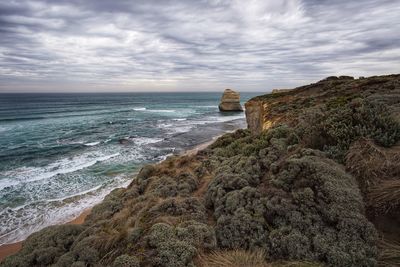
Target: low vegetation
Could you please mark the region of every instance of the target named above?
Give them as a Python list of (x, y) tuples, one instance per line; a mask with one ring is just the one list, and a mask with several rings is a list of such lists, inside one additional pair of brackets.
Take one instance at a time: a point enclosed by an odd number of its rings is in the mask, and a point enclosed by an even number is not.
[(386, 95), (400, 90), (400, 78), (396, 76), (355, 80), (350, 77), (330, 77), (318, 83), (281, 93), (259, 97), (255, 101), (267, 101), (272, 109), (268, 116), (276, 116), (272, 127), (258, 134), (245, 129), (222, 136), (206, 149), (194, 155), (172, 156), (157, 165), (145, 165), (127, 189), (116, 189), (107, 196), (102, 203), (96, 206), (83, 225), (77, 226), (69, 225), (49, 227), (29, 237), (18, 254), (7, 258), (0, 266), (177, 266), (200, 266), (204, 267), (225, 266), (257, 266), (262, 267), (289, 266), (306, 267), (329, 266), (396, 266), (399, 262), (399, 240), (379, 241), (387, 232), (377, 220), (391, 218), (395, 230), (400, 218), (397, 211), (400, 205), (399, 155), (400, 125), (396, 114), (399, 103)]

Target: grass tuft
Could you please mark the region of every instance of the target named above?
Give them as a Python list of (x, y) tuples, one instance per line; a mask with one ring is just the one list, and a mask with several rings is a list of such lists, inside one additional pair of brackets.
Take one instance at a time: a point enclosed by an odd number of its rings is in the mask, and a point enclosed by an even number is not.
[(379, 243), (380, 253), (378, 262), (379, 266), (400, 266), (400, 244), (396, 242), (393, 242), (385, 240), (381, 240)]
[(197, 266), (202, 267), (243, 267), (247, 266), (260, 267), (270, 267), (272, 266), (265, 261), (265, 252), (261, 250), (250, 251), (242, 250), (229, 250), (225, 251), (215, 251), (205, 254), (200, 254), (199, 257)]

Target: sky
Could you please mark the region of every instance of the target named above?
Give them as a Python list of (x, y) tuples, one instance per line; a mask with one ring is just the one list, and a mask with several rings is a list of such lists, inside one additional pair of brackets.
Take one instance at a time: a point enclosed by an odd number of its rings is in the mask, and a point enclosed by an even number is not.
[(310, 83), (332, 75), (368, 76), (395, 73), (400, 73), (400, 0), (280, 0), (180, 0), (69, 0), (1, 0), (0, 5), (0, 92), (73, 92), (170, 91), (220, 91), (227, 87), (243, 91), (269, 91), (275, 88), (290, 88)]

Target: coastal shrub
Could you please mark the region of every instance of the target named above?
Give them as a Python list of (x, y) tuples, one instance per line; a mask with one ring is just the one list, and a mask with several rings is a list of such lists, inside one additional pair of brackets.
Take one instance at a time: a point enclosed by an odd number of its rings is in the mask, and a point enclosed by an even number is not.
[(125, 189), (119, 188), (117, 188), (111, 192), (106, 196), (102, 202), (94, 206), (91, 211), (86, 220), (92, 222), (97, 222), (103, 220), (110, 219), (112, 216), (123, 208), (123, 203), (121, 200)]
[(193, 258), (196, 254), (196, 249), (192, 246), (184, 242), (177, 240), (172, 240), (174, 241), (160, 243), (157, 247), (157, 252), (155, 256), (151, 260), (152, 263), (157, 266), (163, 266), (167, 267), (172, 266), (181, 267), (190, 266), (194, 266), (193, 262)]
[(26, 239), (20, 252), (16, 255), (6, 258), (2, 265), (3, 266), (23, 267), (24, 266), (45, 266), (50, 265), (56, 262), (60, 256), (67, 252), (71, 247), (76, 237), (84, 230), (84, 227), (79, 225), (59, 225), (57, 226), (51, 226), (33, 234)]
[(365, 218), (363, 201), (355, 179), (344, 172), (343, 168), (333, 161), (326, 158), (326, 154), (320, 150), (304, 149), (293, 152), (288, 148), (299, 143), (300, 139), (294, 130), (283, 125), (254, 137), (253, 144), (260, 143), (249, 157), (242, 154), (222, 159), (215, 171), (215, 176), (209, 185), (205, 196), (207, 207), (212, 210), (216, 221), (215, 230), (219, 247), (230, 249), (264, 249), (273, 260), (284, 259), (316, 261), (326, 262), (330, 266), (375, 266), (377, 253), (375, 245), (376, 231), (372, 224)]
[(291, 259), (324, 261), (331, 266), (374, 266), (376, 262), (377, 251), (375, 246), (376, 232), (372, 224), (365, 218), (362, 198), (355, 179), (344, 172), (340, 166), (332, 161), (321, 157), (320, 152), (316, 151), (316, 157), (311, 150), (304, 150), (290, 157), (282, 163), (277, 174), (270, 181), (275, 188), (266, 195), (267, 200), (265, 216), (270, 229), (268, 252), (272, 259)]
[(251, 132), (247, 129), (240, 129), (232, 133), (228, 133), (223, 135), (210, 145), (210, 148), (214, 150), (216, 148), (224, 148), (230, 144), (234, 141), (238, 139), (240, 139), (249, 135), (250, 133)]
[(71, 266), (75, 263), (76, 259), (72, 252), (68, 252), (68, 253), (63, 254), (58, 260), (55, 265), (55, 266), (60, 267), (67, 267)]
[(182, 173), (174, 177), (165, 176), (159, 177), (151, 177), (149, 180), (148, 191), (152, 192), (156, 195), (163, 198), (179, 196), (189, 196), (193, 191), (197, 189), (198, 183), (197, 179), (193, 174), (189, 173)]
[(156, 195), (163, 198), (174, 197), (178, 195), (177, 184), (176, 180), (175, 182), (172, 177), (166, 176), (159, 177), (153, 176), (155, 177), (150, 178), (151, 182), (147, 189), (149, 192), (153, 192)]
[(137, 257), (125, 254), (120, 256), (119, 256), (114, 260), (113, 267), (140, 267), (140, 263)]
[(223, 161), (217, 169), (214, 178), (209, 185), (205, 197), (207, 207), (215, 207), (216, 211), (222, 198), (228, 192), (241, 189), (247, 186), (256, 187), (260, 182), (261, 168), (256, 157), (249, 157), (238, 155)]
[(197, 248), (209, 250), (215, 248), (217, 244), (216, 239), (215, 231), (213, 227), (206, 224), (195, 221), (186, 221), (176, 226), (176, 236), (178, 239), (186, 242)]
[(77, 243), (73, 245), (71, 251), (74, 256), (77, 260), (85, 263), (86, 264), (93, 264), (97, 262), (100, 258), (99, 251), (95, 248), (95, 244), (98, 243), (98, 239), (97, 236), (90, 236), (83, 239)]
[(255, 216), (250, 212), (243, 209), (239, 209), (232, 215), (221, 215), (217, 221), (217, 225), (215, 229), (219, 247), (223, 248), (236, 249), (242, 248), (245, 249), (252, 249), (266, 246), (268, 233), (266, 224), (264, 218)]
[(299, 126), (300, 132), (307, 138), (309, 146), (326, 151), (331, 157), (343, 163), (344, 157), (350, 146), (355, 140), (361, 137), (371, 138), (380, 145), (386, 147), (390, 147), (400, 140), (400, 125), (391, 115), (388, 109), (382, 104), (356, 98), (344, 106), (328, 110), (322, 110), (312, 109), (308, 111)]
[(198, 199), (193, 197), (184, 198), (183, 199), (177, 198), (169, 198), (164, 200), (160, 203), (151, 208), (148, 212), (149, 215), (153, 217), (159, 217), (164, 215), (171, 216), (180, 216), (184, 220), (189, 220), (204, 221), (206, 218), (206, 210), (203, 204)]
[(214, 216), (217, 218), (217, 224), (215, 228), (216, 233), (219, 246), (223, 248), (238, 249), (254, 249), (260, 247), (265, 247), (267, 241), (268, 231), (265, 219), (264, 219), (263, 215), (265, 211), (265, 206), (260, 194), (257, 189), (250, 187), (244, 187), (243, 189), (232, 191), (222, 197), (215, 208)]
[(147, 238), (149, 247), (154, 249), (155, 255), (151, 259), (152, 264), (159, 266), (175, 266), (179, 267), (182, 266), (194, 266), (192, 262), (193, 257), (195, 256), (197, 251), (195, 247), (188, 242), (180, 240), (177, 236), (174, 227), (167, 224), (161, 223), (153, 225)]

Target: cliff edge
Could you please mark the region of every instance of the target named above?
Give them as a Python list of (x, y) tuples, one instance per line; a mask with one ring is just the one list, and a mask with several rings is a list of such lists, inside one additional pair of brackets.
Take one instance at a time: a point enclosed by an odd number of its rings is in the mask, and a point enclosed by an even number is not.
[(48, 227), (30, 236), (19, 253), (6, 259), (0, 266), (166, 266), (188, 266), (211, 267), (223, 266), (294, 267), (342, 266), (347, 267), (370, 266), (399, 266), (400, 250), (400, 179), (400, 125), (399, 121), (400, 95), (400, 74), (359, 79), (348, 77), (330, 77), (316, 83), (291, 90), (256, 97), (246, 103), (246, 113), (249, 129), (244, 129), (222, 136), (207, 148), (193, 155), (173, 156), (158, 164), (144, 166), (128, 187), (114, 190), (99, 205), (95, 206), (83, 225), (65, 225)]

